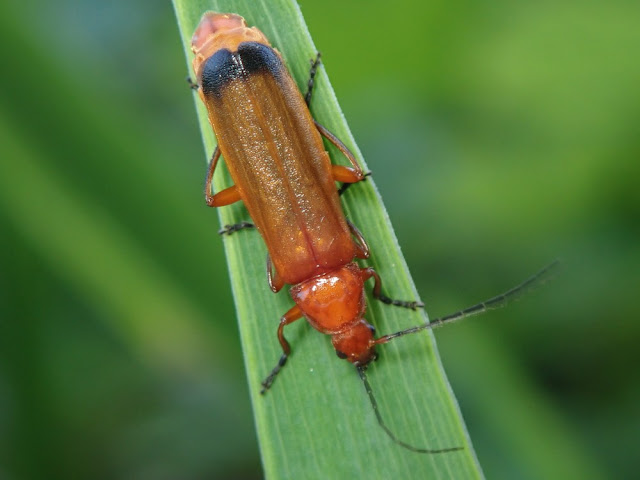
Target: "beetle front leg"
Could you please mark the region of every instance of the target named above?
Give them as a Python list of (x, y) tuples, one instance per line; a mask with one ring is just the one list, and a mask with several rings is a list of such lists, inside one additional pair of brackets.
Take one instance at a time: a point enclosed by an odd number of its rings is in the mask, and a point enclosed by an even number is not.
[(302, 312), (296, 304), (282, 316), (280, 322), (278, 329), (278, 338), (282, 348), (283, 352), (277, 364), (261, 384), (262, 386), (260, 393), (263, 394), (270, 388), (279, 372), (284, 366), (291, 352), (291, 348), (290, 345), (284, 336), (284, 327), (289, 324), (303, 317)]
[(360, 270), (364, 282), (365, 281), (372, 277), (374, 278), (373, 296), (384, 303), (396, 306), (415, 310), (418, 308), (423, 308), (424, 304), (419, 301), (408, 301), (392, 299), (386, 296), (381, 293), (381, 278), (372, 267), (368, 267)]

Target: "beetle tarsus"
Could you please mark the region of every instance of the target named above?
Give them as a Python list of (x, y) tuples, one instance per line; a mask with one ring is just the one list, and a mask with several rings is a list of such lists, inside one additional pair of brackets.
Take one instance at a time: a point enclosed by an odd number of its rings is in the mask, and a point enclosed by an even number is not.
[(317, 71), (318, 67), (321, 62), (320, 57), (321, 59), (321, 53), (317, 52), (315, 59), (311, 59), (310, 62), (311, 68), (310, 66), (309, 78), (307, 86), (307, 91), (304, 97), (305, 101), (308, 107), (310, 104), (315, 78)]
[(273, 383), (276, 377), (280, 371), (286, 363), (288, 356), (286, 353), (283, 353), (278, 362), (269, 375), (265, 379), (261, 384), (262, 388), (259, 394), (263, 395), (269, 390)]
[(386, 304), (414, 310), (418, 308), (424, 308), (424, 304), (419, 301), (407, 301), (392, 299), (382, 294), (374, 297)]
[(187, 82), (191, 90), (197, 90), (200, 88), (198, 84), (192, 80), (190, 76), (187, 76), (186, 79)]
[(255, 228), (255, 224), (248, 222), (244, 221), (236, 224), (228, 224), (219, 230), (218, 231), (218, 235), (230, 235), (238, 231), (245, 229), (251, 229)]

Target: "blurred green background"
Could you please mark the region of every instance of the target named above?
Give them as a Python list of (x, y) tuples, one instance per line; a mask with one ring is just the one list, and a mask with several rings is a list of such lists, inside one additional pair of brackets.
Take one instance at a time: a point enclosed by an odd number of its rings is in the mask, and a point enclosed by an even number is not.
[[(501, 292), (557, 256), (564, 258), (563, 272), (550, 284), (508, 308), (438, 331), (439, 350), (487, 478), (634, 478), (638, 470), (637, 446), (640, 439), (639, 315), (640, 267), (640, 3), (632, 1), (477, 2), (301, 0), (301, 7), (347, 117), (380, 190), (419, 289), (433, 318)], [(187, 70), (170, 3), (147, 0), (101, 2), (62, 1), (0, 4), (0, 33), (3, 56), (0, 103), (0, 479), (111, 478), (162, 479), (261, 478), (261, 471), (216, 213), (203, 206), (202, 189), (205, 160), (191, 95), (184, 81)], [(266, 336), (275, 334), (276, 319), (262, 319)]]

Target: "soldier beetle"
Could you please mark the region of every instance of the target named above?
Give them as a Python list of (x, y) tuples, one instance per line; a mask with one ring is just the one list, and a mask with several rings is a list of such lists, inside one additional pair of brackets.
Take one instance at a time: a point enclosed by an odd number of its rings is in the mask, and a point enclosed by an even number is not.
[[(229, 234), (241, 229), (256, 226), (268, 249), (267, 275), (270, 288), (275, 293), (288, 283), (295, 305), (281, 317), (277, 332), (283, 353), (277, 364), (262, 383), (262, 394), (269, 389), (291, 353), (291, 348), (284, 335), (284, 327), (303, 317), (317, 330), (330, 336), (337, 356), (354, 364), (363, 383), (379, 424), (394, 442), (414, 452), (441, 453), (456, 451), (463, 447), (419, 448), (401, 441), (384, 423), (365, 373), (368, 364), (377, 357), (375, 347), (398, 337), (437, 327), (502, 305), (542, 279), (554, 264), (548, 266), (518, 286), (499, 296), (429, 323), (375, 338), (375, 328), (365, 320), (365, 281), (374, 278), (373, 296), (384, 303), (412, 309), (424, 306), (418, 301), (392, 300), (381, 293), (381, 278), (372, 267), (359, 267), (355, 260), (369, 258), (369, 248), (361, 232), (345, 218), (338, 196), (350, 185), (364, 180), (366, 176), (349, 150), (339, 139), (313, 119), (308, 108), (319, 57), (312, 64), (307, 94), (303, 97), (285, 66), (279, 53), (257, 27), (249, 27), (240, 15), (206, 12), (192, 37), (193, 65), (197, 83), (191, 83), (204, 103), (218, 143), (208, 168), (205, 185), (205, 198), (208, 206), (220, 207), (240, 201), (244, 203), (253, 221), (225, 227), (221, 232)], [(235, 184), (214, 194), (211, 185), (214, 172), (222, 155)], [(333, 164), (323, 145), (323, 137), (337, 147), (351, 163), (350, 168)], [(336, 181), (344, 184), (339, 190)]]

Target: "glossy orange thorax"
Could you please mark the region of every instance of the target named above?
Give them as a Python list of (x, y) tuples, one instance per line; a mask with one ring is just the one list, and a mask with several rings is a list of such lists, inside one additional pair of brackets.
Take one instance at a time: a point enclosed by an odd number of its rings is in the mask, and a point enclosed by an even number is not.
[(310, 324), (320, 332), (331, 335), (333, 344), (340, 357), (346, 358), (353, 363), (368, 363), (374, 355), (373, 328), (362, 319), (366, 308), (362, 270), (354, 261), (344, 266), (325, 274), (319, 275), (292, 287), (290, 291), (292, 297)]
[(316, 276), (292, 287), (290, 291), (292, 297), (312, 326), (322, 333), (329, 334), (340, 333), (354, 324), (363, 316), (365, 309), (364, 287), (359, 267), (354, 263), (350, 263), (342, 267), (325, 274)]

